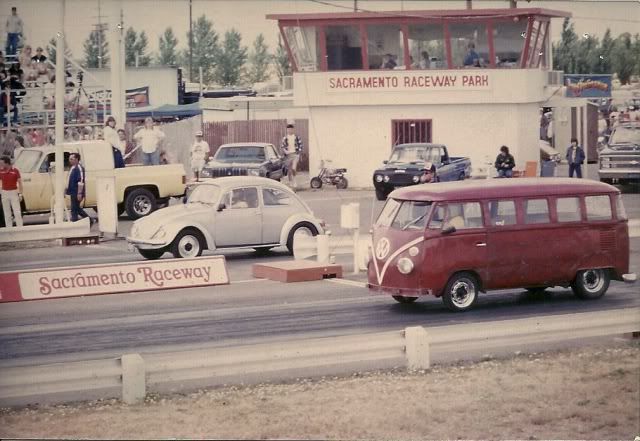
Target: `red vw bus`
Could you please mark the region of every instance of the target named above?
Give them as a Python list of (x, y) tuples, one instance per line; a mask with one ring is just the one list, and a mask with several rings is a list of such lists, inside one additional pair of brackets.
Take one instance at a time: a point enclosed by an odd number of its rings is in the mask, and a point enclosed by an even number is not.
[(611, 279), (635, 282), (636, 274), (629, 274), (629, 241), (627, 219), (620, 191), (610, 185), (590, 180), (561, 178), (521, 178), (427, 184), (399, 189), (392, 193), (374, 225), (372, 255), (368, 265), (368, 286), (372, 290), (390, 294), (400, 303), (411, 303), (424, 294), (442, 297), (446, 306), (453, 311), (467, 310), (474, 305), (480, 292), (497, 289), (522, 288), (533, 291), (555, 286), (571, 287), (576, 295), (583, 299), (600, 298), (607, 290)]

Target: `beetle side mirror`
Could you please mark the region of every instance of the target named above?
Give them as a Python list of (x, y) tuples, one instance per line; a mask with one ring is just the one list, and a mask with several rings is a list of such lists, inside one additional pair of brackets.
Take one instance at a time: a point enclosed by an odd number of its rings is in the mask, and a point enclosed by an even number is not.
[(442, 234), (446, 235), (449, 234), (454, 233), (456, 230), (455, 226), (451, 225), (445, 225), (442, 230)]
[(220, 203), (218, 207), (217, 211), (220, 212), (227, 208), (225, 203)]

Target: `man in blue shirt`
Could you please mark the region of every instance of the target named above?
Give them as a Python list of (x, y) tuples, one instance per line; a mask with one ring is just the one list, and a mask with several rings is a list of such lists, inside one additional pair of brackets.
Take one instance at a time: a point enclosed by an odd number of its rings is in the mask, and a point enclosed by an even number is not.
[(479, 58), (480, 58), (478, 54), (475, 50), (475, 45), (472, 41), (468, 45), (468, 51), (464, 59), (463, 64), (465, 66), (479, 66)]
[(577, 178), (582, 178), (582, 165), (586, 159), (584, 151), (578, 144), (578, 140), (575, 137), (571, 139), (571, 144), (567, 150), (566, 154), (566, 158), (569, 166), (569, 177), (573, 177), (574, 172)]
[(81, 158), (79, 153), (70, 153), (69, 160), (71, 166), (66, 194), (69, 195), (71, 202), (71, 221), (76, 222), (79, 217), (84, 218), (89, 216), (83, 209), (80, 204), (85, 199), (85, 172), (83, 167), (79, 163)]

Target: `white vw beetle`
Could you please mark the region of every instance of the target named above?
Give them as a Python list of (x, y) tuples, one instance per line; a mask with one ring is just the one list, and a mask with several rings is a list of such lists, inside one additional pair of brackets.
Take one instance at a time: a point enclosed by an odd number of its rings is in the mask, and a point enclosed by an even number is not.
[(194, 188), (185, 204), (164, 208), (134, 222), (127, 240), (146, 259), (158, 259), (168, 250), (176, 257), (188, 258), (198, 256), (206, 249), (213, 250), (227, 248), (253, 248), (257, 251), (265, 251), (274, 247), (285, 246), (292, 252), (294, 234), (316, 235), (323, 232), (324, 222), (315, 217), (307, 205), (285, 185), (268, 178), (243, 176), (239, 177), (226, 177), (199, 182)]

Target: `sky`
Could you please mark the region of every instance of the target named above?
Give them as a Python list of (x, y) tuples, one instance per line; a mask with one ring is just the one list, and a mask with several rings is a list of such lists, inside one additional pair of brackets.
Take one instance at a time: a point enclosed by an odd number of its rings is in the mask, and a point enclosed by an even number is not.
[[(204, 13), (213, 22), (214, 28), (221, 36), (232, 27), (241, 33), (244, 45), (250, 46), (259, 33), (263, 34), (272, 51), (276, 47), (278, 30), (276, 21), (266, 19), (266, 14), (322, 12), (345, 12), (353, 9), (354, 0), (192, 0), (192, 12), (194, 20)], [(64, 32), (74, 57), (82, 59), (82, 44), (101, 16), (102, 23), (108, 21), (112, 0), (1, 0), (0, 5), (0, 18), (4, 24), (12, 6), (16, 6), (25, 24), (27, 42), (34, 47), (45, 45), (59, 30), (63, 1), (65, 4), (65, 21)], [(571, 12), (577, 34), (587, 33), (600, 37), (610, 27), (614, 37), (623, 32), (640, 32), (640, 0), (615, 1), (611, 0), (581, 0), (563, 1), (559, 0), (531, 1), (519, 0), (518, 7), (539, 7)], [(178, 48), (186, 48), (189, 22), (189, 0), (122, 0), (125, 27), (132, 26), (137, 32), (144, 30), (149, 38), (150, 50), (157, 51), (158, 39), (167, 27), (171, 26), (178, 39)], [(416, 1), (402, 0), (357, 0), (358, 7), (364, 10), (381, 11), (443, 9), (465, 9), (465, 1), (431, 0)], [(473, 8), (508, 8), (508, 1), (473, 0)], [(556, 18), (552, 25), (552, 40), (559, 40), (562, 21)]]

